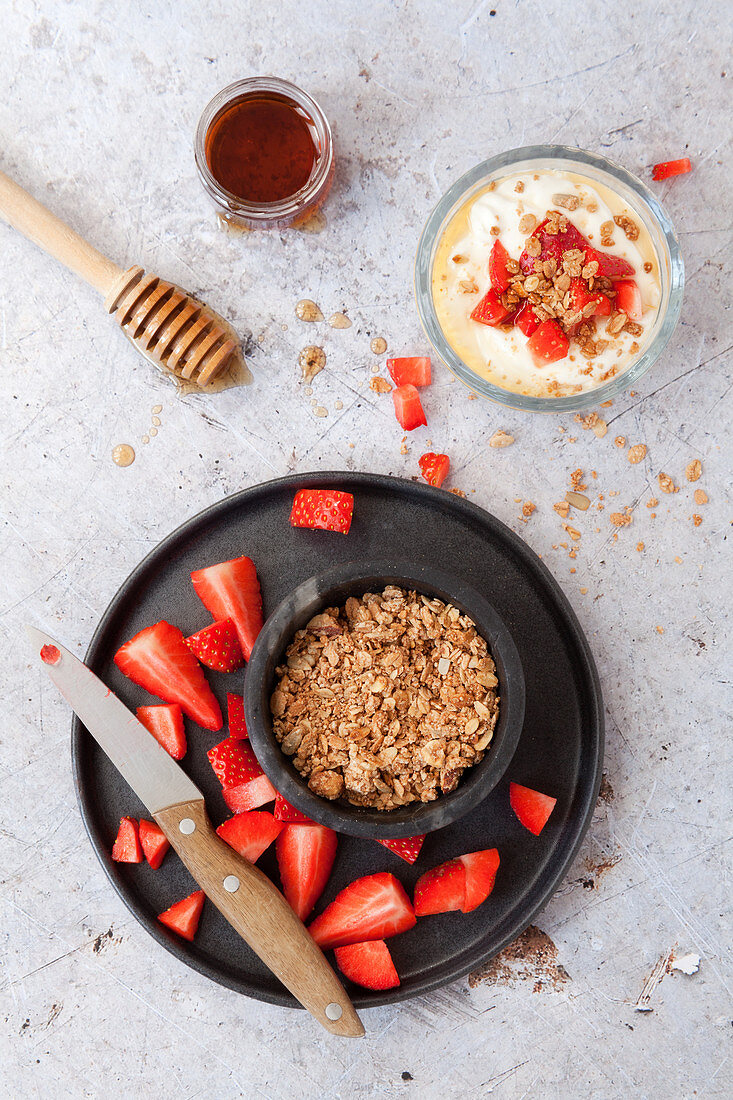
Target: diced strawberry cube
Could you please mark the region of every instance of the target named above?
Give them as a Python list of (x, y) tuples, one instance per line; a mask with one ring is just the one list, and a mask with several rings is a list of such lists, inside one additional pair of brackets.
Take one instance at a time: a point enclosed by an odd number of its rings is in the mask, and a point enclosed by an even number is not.
[(418, 392), (415, 386), (411, 384), (404, 384), (393, 390), (392, 394), (396, 418), (404, 431), (411, 431), (422, 425), (426, 426), (427, 422)]
[(208, 751), (208, 756), (213, 769), (223, 788), (235, 787), (258, 777), (263, 774), (262, 770), (251, 746), (248, 741), (234, 739), (230, 737), (221, 742)]
[(541, 367), (566, 357), (569, 350), (569, 341), (567, 336), (556, 322), (551, 319), (542, 323), (528, 340), (528, 347), (536, 366)]
[(196, 933), (204, 903), (205, 897), (204, 891), (198, 890), (187, 897), (176, 903), (157, 917), (159, 921), (187, 940), (192, 941)]
[(376, 841), (387, 848), (410, 864), (414, 864), (417, 859), (425, 839), (425, 834), (421, 834), (406, 838), (400, 839), (386, 839)]
[(313, 529), (321, 529), (339, 533), (348, 534), (352, 520), (354, 508), (354, 498), (351, 493), (328, 489), (302, 489), (295, 494), (290, 516), (291, 526)]
[(427, 483), (436, 487), (440, 487), (448, 474), (450, 466), (450, 461), (447, 455), (429, 452), (421, 456), (418, 463), (423, 477)]
[(398, 387), (408, 384), (418, 387), (430, 385), (431, 381), (431, 361), (429, 357), (402, 357), (398, 358), (388, 358), (386, 362), (387, 368), (396, 386)]
[(507, 320), (511, 314), (511, 310), (505, 307), (495, 289), (491, 288), (471, 312), (470, 319), (489, 326), (496, 326)]
[(539, 835), (556, 805), (557, 799), (511, 781), (510, 786), (510, 803), (514, 812), (524, 827), (534, 834)]
[(509, 286), (511, 277), (507, 269), (507, 263), (511, 257), (500, 241), (496, 238), (490, 252), (488, 268), (492, 288), (499, 294), (505, 292)]
[(515, 315), (514, 323), (527, 337), (531, 336), (541, 323), (529, 301), (525, 302)]
[(643, 315), (643, 309), (641, 293), (637, 284), (634, 280), (619, 280), (613, 285), (616, 292), (615, 305), (617, 310), (624, 312), (629, 319), (635, 322), (641, 322)]
[(237, 740), (248, 740), (248, 735), (244, 712), (243, 697), (235, 693), (227, 693), (227, 704), (229, 735), (230, 739)]
[(266, 811), (251, 811), (237, 814), (224, 822), (216, 830), (217, 834), (240, 855), (251, 863), (255, 862), (278, 836), (283, 827), (282, 823), (276, 820), (272, 814)]
[(111, 857), (115, 862), (138, 863), (143, 862), (143, 851), (139, 837), (139, 829), (137, 820), (130, 817), (123, 817), (120, 822), (118, 833), (112, 850)]
[(414, 897), (414, 910), (417, 918), (438, 913), (461, 910), (465, 901), (466, 889), (466, 870), (464, 864), (458, 859), (452, 859), (427, 871), (419, 878), (415, 886)]
[(163, 832), (157, 824), (146, 819), (140, 819), (139, 826), (139, 838), (146, 860), (152, 869), (158, 869), (170, 847), (170, 843)]
[(692, 168), (689, 158), (684, 157), (673, 161), (659, 163), (653, 166), (652, 176), (653, 180), (658, 181), (666, 179), (680, 174), (684, 174), (690, 172)]
[(304, 814), (287, 801), (278, 791), (277, 791), (274, 815), (277, 819), (287, 823), (312, 823), (311, 819)]
[(400, 980), (393, 962), (388, 948), (384, 940), (374, 940), (335, 948), (334, 953), (337, 966), (348, 979), (356, 984), (372, 990), (383, 990), (400, 986)]
[(234, 814), (238, 814), (256, 809), (276, 799), (277, 792), (266, 775), (262, 774), (258, 777), (234, 787), (222, 789), (222, 796), (227, 806)]

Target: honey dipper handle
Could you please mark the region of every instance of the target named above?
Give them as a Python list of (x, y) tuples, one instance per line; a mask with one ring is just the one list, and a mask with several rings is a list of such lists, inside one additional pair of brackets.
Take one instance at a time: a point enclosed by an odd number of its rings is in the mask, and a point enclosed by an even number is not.
[(57, 259), (69, 269), (79, 275), (104, 296), (124, 270), (104, 256), (9, 177), (0, 171), (0, 218)]

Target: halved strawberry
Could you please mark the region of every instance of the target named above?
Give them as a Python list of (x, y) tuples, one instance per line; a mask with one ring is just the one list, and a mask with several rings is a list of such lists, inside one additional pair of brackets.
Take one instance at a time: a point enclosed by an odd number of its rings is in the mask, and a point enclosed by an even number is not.
[(495, 291), (500, 294), (506, 291), (511, 281), (511, 277), (507, 269), (507, 263), (511, 257), (505, 248), (497, 238), (490, 251), (488, 267), (491, 285)]
[(550, 320), (541, 323), (526, 344), (536, 366), (541, 367), (566, 357), (569, 350), (569, 341), (568, 337), (556, 321)]
[(329, 828), (313, 823), (291, 823), (283, 825), (276, 843), (276, 852), (284, 894), (289, 903), (302, 922), (309, 916), (316, 902), (322, 893), (329, 878), (335, 857), (338, 841), (337, 834)]
[(387, 368), (396, 386), (400, 387), (407, 384), (417, 387), (426, 386), (431, 383), (431, 361), (429, 357), (403, 357), (399, 358), (388, 358), (386, 362)]
[(614, 283), (614, 288), (616, 292), (615, 305), (616, 309), (624, 312), (629, 319), (635, 322), (641, 322), (643, 315), (643, 309), (641, 293), (637, 284), (634, 280), (620, 280)]
[(675, 160), (666, 162), (661, 162), (653, 166), (652, 175), (652, 180), (659, 181), (681, 174), (690, 173), (692, 166), (688, 157)]
[(239, 740), (248, 740), (248, 735), (245, 718), (243, 701), (243, 697), (235, 693), (227, 693), (227, 709), (229, 733), (230, 739)]
[(214, 623), (185, 639), (185, 642), (202, 664), (214, 670), (226, 673), (234, 671), (244, 665), (244, 658), (234, 623), (230, 618)]
[(238, 786), (222, 789), (222, 796), (227, 806), (234, 814), (238, 814), (256, 809), (274, 800), (277, 793), (267, 776), (263, 774)]
[(143, 851), (140, 841), (138, 823), (136, 819), (129, 817), (122, 817), (111, 855), (112, 860), (119, 862), (134, 863), (140, 863), (143, 859)]
[(276, 820), (272, 814), (266, 811), (251, 811), (238, 814), (223, 822), (216, 830), (217, 834), (245, 859), (253, 864), (278, 836), (283, 828), (282, 823)]
[(261, 776), (263, 772), (249, 742), (229, 737), (209, 750), (207, 754), (213, 769), (223, 788), (230, 788), (235, 787)]
[(393, 390), (392, 395), (396, 418), (404, 431), (411, 431), (420, 426), (428, 424), (426, 418), (417, 389), (413, 384), (404, 384)]
[(274, 816), (280, 821), (287, 822), (312, 823), (311, 819), (297, 809), (291, 804), (278, 792), (276, 796), (276, 800), (274, 812)]
[(635, 274), (633, 265), (624, 258), (586, 246), (585, 264), (596, 261), (598, 265), (597, 277), (604, 277), (614, 280)]
[(158, 920), (172, 930), (187, 940), (193, 941), (197, 930), (205, 898), (204, 890), (197, 890), (187, 897), (176, 903), (158, 916)]
[(511, 781), (510, 786), (510, 803), (514, 812), (524, 827), (535, 835), (539, 835), (544, 827), (556, 804), (557, 799)]
[(374, 939), (382, 939), (406, 931), (415, 925), (416, 917), (408, 897), (398, 880), (390, 873), (382, 872), (357, 879), (339, 893), (326, 909), (310, 924), (309, 929), (315, 941), (323, 949)]
[(429, 485), (440, 487), (449, 473), (450, 461), (448, 455), (429, 452), (422, 455), (419, 459), (419, 467), (423, 477)]
[(354, 983), (372, 990), (383, 990), (400, 986), (400, 981), (385, 940), (374, 940), (337, 947), (334, 952), (336, 963), (343, 974)]
[(163, 620), (151, 626), (143, 629), (117, 651), (114, 660), (121, 672), (147, 691), (171, 703), (178, 703), (188, 717), (204, 728), (215, 731), (222, 727), (221, 711), (197, 660), (186, 645), (182, 631)]
[(160, 704), (137, 707), (136, 714), (137, 718), (174, 759), (180, 760), (184, 757), (187, 750), (187, 744), (182, 710), (180, 704)]
[(191, 579), (197, 594), (216, 621), (230, 619), (234, 622), (243, 655), (248, 661), (255, 641), (263, 623), (261, 590), (254, 563), (249, 557), (243, 556), (238, 558), (215, 564), (191, 573)]
[(493, 890), (496, 875), (500, 861), (497, 849), (490, 849), (462, 855), (459, 859), (463, 863), (466, 873), (466, 888), (464, 902), (461, 908), (464, 913), (471, 912), (484, 902)]
[(471, 319), (480, 323), (491, 326), (496, 326), (506, 321), (512, 313), (502, 302), (496, 290), (492, 287), (479, 302), (470, 314)]
[(401, 839), (378, 840), (378, 842), (390, 850), (410, 864), (414, 863), (418, 857), (426, 835), (424, 834)]
[(427, 871), (419, 878), (415, 886), (414, 897), (414, 910), (417, 917), (463, 909), (466, 893), (466, 868), (460, 859), (453, 859)]
[(347, 534), (350, 528), (354, 507), (354, 496), (348, 492), (326, 489), (303, 489), (295, 494), (290, 517), (291, 526), (327, 530)]
[(146, 819), (140, 819), (139, 826), (139, 837), (142, 848), (148, 863), (153, 870), (159, 868), (165, 855), (170, 848), (170, 844), (163, 832), (157, 824)]
[(526, 301), (517, 312), (514, 321), (515, 325), (527, 336), (531, 336), (541, 323), (532, 306), (531, 302)]

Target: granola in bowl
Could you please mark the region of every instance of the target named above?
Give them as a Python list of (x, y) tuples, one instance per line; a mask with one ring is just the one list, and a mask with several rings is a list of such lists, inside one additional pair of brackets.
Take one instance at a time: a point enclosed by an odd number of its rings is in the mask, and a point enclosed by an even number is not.
[(380, 592), (348, 597), (343, 607), (328, 607), (311, 618), (287, 646), (284, 663), (278, 666), (270, 704), (275, 738), (314, 794), (329, 800), (342, 799), (355, 806), (384, 811), (432, 801), (455, 790), (465, 770), (479, 764), (490, 745), (499, 715), (498, 677), (486, 642), (469, 616), (445, 601), (391, 584)]

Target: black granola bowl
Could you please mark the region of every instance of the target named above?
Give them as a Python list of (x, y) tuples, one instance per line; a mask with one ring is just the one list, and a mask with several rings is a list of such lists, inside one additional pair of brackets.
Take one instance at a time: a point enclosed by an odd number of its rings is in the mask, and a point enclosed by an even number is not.
[[(269, 617), (257, 639), (247, 667), (244, 700), (249, 739), (262, 768), (281, 795), (312, 820), (349, 835), (377, 839), (395, 839), (431, 832), (449, 825), (477, 806), (495, 787), (510, 764), (522, 731), (525, 706), (525, 682), (518, 651), (506, 626), (492, 606), (470, 586), (429, 565), (389, 559), (342, 564), (305, 581), (290, 594)], [(305, 626), (312, 617), (328, 607), (343, 606), (348, 598), (381, 591), (386, 585), (395, 585), (451, 604), (470, 617), (486, 641), (497, 670), (500, 713), (494, 734), (481, 762), (465, 770), (455, 790), (426, 803), (415, 802), (394, 810), (383, 811), (356, 806), (343, 799), (330, 801), (315, 794), (282, 751), (273, 733), (270, 701), (275, 685), (276, 672), (297, 630)]]

